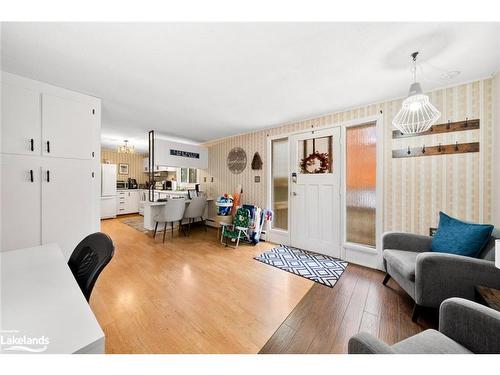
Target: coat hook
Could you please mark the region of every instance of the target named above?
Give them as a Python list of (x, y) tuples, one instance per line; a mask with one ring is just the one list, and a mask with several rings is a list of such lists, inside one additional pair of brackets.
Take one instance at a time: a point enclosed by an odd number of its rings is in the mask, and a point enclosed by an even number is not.
[(439, 152), (443, 151), (442, 150), (441, 143), (439, 143), (437, 150)]
[(425, 148), (425, 144), (424, 144), (422, 149), (422, 153), (425, 154), (426, 150)]
[(446, 129), (449, 130), (451, 126), (450, 124), (451, 122), (449, 119), (448, 122), (446, 126)]
[(459, 141), (456, 141), (455, 150), (455, 151), (459, 151), (458, 142)]
[(407, 154), (410, 155), (411, 153), (410, 147), (408, 146)]

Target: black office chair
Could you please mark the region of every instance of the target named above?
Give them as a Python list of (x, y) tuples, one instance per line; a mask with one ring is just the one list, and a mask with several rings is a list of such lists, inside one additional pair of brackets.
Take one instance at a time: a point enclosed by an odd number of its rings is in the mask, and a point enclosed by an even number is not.
[(77, 246), (69, 259), (68, 264), (75, 278), (87, 301), (89, 301), (92, 290), (97, 279), (102, 271), (112, 258), (114, 254), (114, 244), (109, 236), (101, 232), (97, 232), (89, 235), (82, 240)]

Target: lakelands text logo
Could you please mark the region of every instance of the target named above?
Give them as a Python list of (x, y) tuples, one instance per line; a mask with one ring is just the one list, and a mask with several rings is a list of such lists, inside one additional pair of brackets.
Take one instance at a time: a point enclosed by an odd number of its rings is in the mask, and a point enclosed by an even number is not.
[(14, 330), (4, 330), (0, 332), (0, 352), (27, 352), (38, 353), (45, 352), (50, 342), (49, 338), (45, 336), (37, 336), (37, 337), (21, 334), (20, 331)]

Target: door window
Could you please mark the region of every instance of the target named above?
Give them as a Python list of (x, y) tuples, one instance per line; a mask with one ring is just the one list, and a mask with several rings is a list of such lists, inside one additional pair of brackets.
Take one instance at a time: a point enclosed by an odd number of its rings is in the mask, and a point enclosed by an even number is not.
[(325, 137), (313, 138), (299, 141), (298, 147), (299, 159), (299, 173), (306, 174), (315, 174), (332, 173), (332, 150), (333, 136), (327, 136)]

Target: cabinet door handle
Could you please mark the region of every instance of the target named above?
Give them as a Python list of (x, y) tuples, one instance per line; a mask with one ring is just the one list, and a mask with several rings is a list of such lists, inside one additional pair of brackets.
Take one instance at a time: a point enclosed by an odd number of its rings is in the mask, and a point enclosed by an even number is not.
[(33, 170), (30, 170), (30, 180), (33, 184), (34, 180)]
[(34, 149), (34, 139), (32, 139), (34, 138), (30, 139), (30, 151), (32, 151), (33, 153)]
[(47, 182), (50, 182), (50, 172), (48, 169), (46, 172), (47, 180)]
[(50, 141), (46, 141), (47, 147), (47, 153), (50, 153)]

